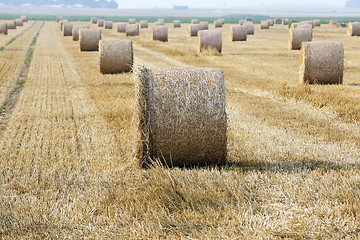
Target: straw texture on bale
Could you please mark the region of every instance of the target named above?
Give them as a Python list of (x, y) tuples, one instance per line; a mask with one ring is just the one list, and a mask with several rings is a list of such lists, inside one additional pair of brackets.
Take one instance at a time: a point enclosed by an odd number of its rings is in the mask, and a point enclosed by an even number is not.
[(64, 19), (63, 18), (62, 16), (58, 16), (57, 15), (56, 20), (58, 22)]
[(98, 27), (104, 27), (104, 20), (102, 19), (98, 19), (98, 23), (97, 21)]
[(175, 28), (181, 28), (181, 21), (179, 20), (175, 20), (173, 21), (174, 27)]
[(198, 51), (201, 52), (204, 50), (208, 50), (213, 49), (219, 52), (220, 54), (222, 51), (222, 32), (219, 30), (202, 30), (198, 32)]
[(255, 27), (253, 23), (249, 21), (245, 23), (245, 24), (247, 31), (247, 35), (254, 35)]
[(350, 22), (347, 27), (347, 31), (350, 36), (360, 36), (360, 22)]
[(270, 26), (274, 26), (274, 20), (270, 19), (266, 20), (268, 21), (268, 25)]
[(203, 21), (199, 23), (201, 26), (201, 30), (208, 30), (209, 26), (208, 22), (207, 21)]
[(244, 24), (244, 26), (232, 26), (230, 32), (230, 37), (231, 41), (246, 41), (247, 39), (247, 28)]
[(91, 23), (93, 24), (97, 24), (98, 22), (98, 18), (96, 17), (91, 17)]
[(301, 54), (300, 79), (301, 83), (316, 84), (342, 84), (343, 80), (344, 58), (344, 51), (342, 43), (338, 42), (302, 42)]
[(81, 29), (79, 30), (80, 42), (80, 50), (83, 51), (98, 51), (99, 47), (99, 42), (101, 39), (101, 30), (99, 29)]
[(320, 27), (321, 26), (321, 22), (320, 19), (314, 19), (316, 20), (312, 20), (314, 21), (314, 25), (317, 27)]
[(287, 19), (283, 19), (282, 22), (283, 25), (288, 25), (289, 24), (289, 20)]
[(116, 73), (129, 72), (132, 70), (133, 62), (133, 49), (131, 40), (109, 39), (103, 39), (99, 41), (100, 72), (104, 74), (112, 74)]
[(63, 28), (63, 36), (72, 36), (72, 34), (73, 24), (68, 23), (64, 23)]
[(74, 25), (72, 31), (73, 42), (74, 41), (78, 41), (79, 39), (79, 30), (82, 29), (87, 29), (90, 27), (86, 25)]
[(261, 23), (261, 29), (269, 29), (269, 21), (261, 21), (260, 25)]
[(163, 24), (165, 24), (165, 19), (158, 19), (157, 22)]
[(282, 24), (282, 20), (278, 18), (276, 19), (275, 19), (274, 23), (277, 24)]
[(301, 46), (302, 42), (307, 42), (312, 41), (312, 28), (293, 28), (289, 30), (289, 40), (288, 49), (291, 50), (297, 50), (301, 49)]
[(148, 21), (146, 20), (141, 20), (140, 23), (140, 27), (143, 28), (148, 28)]
[(9, 20), (7, 21), (6, 22), (7, 28), (10, 29), (16, 29), (16, 24), (15, 20)]
[(199, 24), (199, 20), (197, 19), (192, 19), (191, 22), (191, 24)]
[(22, 16), (20, 17), (23, 22), (28, 22), (28, 17), (26, 16)]
[(126, 33), (126, 27), (127, 23), (125, 22), (121, 22), (117, 24), (117, 32), (122, 33)]
[(169, 167), (176, 166), (221, 165), (226, 163), (227, 149), (227, 123), (224, 74), (222, 69), (202, 68), (174, 68), (150, 70), (145, 68), (139, 70), (136, 79), (136, 89), (138, 104), (140, 141), (139, 157), (143, 167), (152, 159), (158, 158), (166, 163)]
[(152, 39), (156, 41), (156, 40), (158, 41), (167, 42), (168, 40), (168, 30), (167, 26), (155, 26), (153, 29)]
[(22, 19), (15, 19), (16, 25), (17, 26), (23, 26), (23, 22)]
[(127, 24), (126, 27), (126, 36), (139, 36), (139, 28), (138, 24)]
[(189, 25), (188, 26), (188, 32), (190, 37), (197, 36), (199, 30), (201, 30), (201, 25), (199, 24), (191, 24)]
[(217, 28), (222, 28), (222, 24), (223, 25), (219, 20), (215, 20), (217, 21), (214, 21), (214, 27)]
[(136, 19), (129, 19), (128, 22), (130, 24), (136, 24)]
[(7, 25), (4, 21), (3, 23), (0, 23), (0, 34), (8, 35), (8, 30)]
[(112, 29), (113, 27), (113, 22), (111, 21), (105, 21), (105, 25), (104, 23), (105, 27), (105, 29)]

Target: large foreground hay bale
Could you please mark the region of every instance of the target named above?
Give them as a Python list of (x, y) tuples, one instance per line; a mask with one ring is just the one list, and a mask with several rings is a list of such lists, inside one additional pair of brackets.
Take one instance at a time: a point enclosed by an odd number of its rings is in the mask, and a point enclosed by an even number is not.
[(121, 22), (117, 24), (117, 32), (122, 33), (126, 33), (126, 27), (127, 23), (125, 22)]
[(230, 37), (231, 41), (246, 41), (247, 39), (247, 28), (244, 24), (244, 26), (232, 26), (230, 32)]
[(222, 69), (202, 68), (169, 68), (156, 70), (140, 69), (136, 83), (139, 114), (139, 131), (141, 135), (140, 159), (142, 164), (146, 166), (150, 159), (160, 158), (169, 166), (184, 166), (225, 164), (227, 153), (227, 123), (224, 74)]
[(168, 30), (167, 26), (155, 26), (153, 29), (152, 39), (155, 40), (165, 42), (169, 41), (168, 40)]
[(130, 24), (136, 24), (136, 19), (129, 19), (128, 22)]
[(338, 42), (303, 42), (301, 50), (301, 56), (300, 79), (301, 83), (318, 84), (342, 84), (343, 80), (344, 56), (344, 51), (342, 43)]
[(208, 30), (209, 28), (209, 23), (206, 21), (202, 21), (199, 23), (201, 27), (201, 30)]
[(260, 26), (261, 24), (261, 29), (269, 29), (269, 21), (261, 21)]
[(103, 39), (99, 41), (100, 72), (104, 74), (112, 74), (116, 73), (129, 72), (132, 70), (133, 62), (133, 49), (131, 40), (109, 39)]
[(28, 16), (22, 16), (20, 17), (23, 22), (28, 22)]
[(74, 41), (78, 41), (79, 39), (79, 30), (82, 29), (89, 29), (89, 26), (85, 25), (74, 25), (72, 31), (73, 42)]
[(126, 36), (139, 36), (139, 28), (138, 24), (127, 24), (126, 27)]
[(350, 36), (360, 36), (360, 22), (350, 22), (347, 27), (347, 31)]
[(98, 19), (97, 25), (98, 24), (97, 26), (100, 27), (104, 27), (104, 22), (106, 22), (102, 19)]
[(91, 23), (93, 24), (97, 24), (98, 22), (98, 18), (96, 17), (91, 17)]
[(140, 24), (140, 28), (148, 28), (148, 21), (146, 20), (141, 20), (139, 24)]
[(289, 32), (288, 49), (291, 50), (299, 50), (301, 47), (302, 42), (307, 42), (312, 41), (312, 28), (293, 28), (289, 30)]
[(274, 21), (274, 23), (280, 25), (278, 24), (282, 24), (282, 20), (280, 18), (276, 18)]
[(83, 51), (98, 51), (99, 47), (99, 42), (101, 39), (101, 30), (99, 29), (81, 29), (79, 30), (80, 46), (80, 50)]
[(223, 25), (221, 21), (217, 20), (215, 21), (214, 22), (214, 27), (217, 28), (222, 28)]
[(198, 33), (198, 51), (201, 52), (204, 50), (208, 50), (213, 49), (221, 53), (222, 49), (222, 32), (219, 30), (200, 30)]
[(3, 23), (0, 23), (0, 34), (8, 35), (8, 28), (6, 23), (5, 22), (1, 22)]
[(73, 24), (69, 23), (64, 23), (63, 28), (63, 36), (72, 36), (72, 34)]
[(247, 35), (254, 35), (254, 33), (255, 27), (253, 23), (249, 21), (248, 21), (244, 24), (246, 27), (247, 31)]
[(22, 19), (18, 18), (20, 19), (15, 19), (16, 25), (17, 26), (23, 26), (23, 22)]
[(174, 27), (175, 28), (181, 28), (181, 21), (179, 20), (175, 20), (173, 21)]
[(190, 37), (197, 36), (199, 30), (201, 30), (201, 25), (199, 24), (191, 24), (189, 25), (188, 26), (188, 32)]
[(63, 18), (62, 16), (58, 16), (57, 15), (56, 20), (58, 22), (64, 19)]
[(321, 26), (321, 22), (320, 19), (314, 19), (316, 20), (312, 20), (314, 21), (314, 25), (317, 27), (320, 27)]
[(105, 25), (104, 23), (105, 27), (105, 29), (112, 29), (113, 27), (113, 22), (111, 21), (105, 21)]
[(8, 30), (9, 29), (16, 29), (16, 24), (15, 20), (9, 20), (7, 21), (6, 22)]
[(199, 24), (199, 20), (197, 19), (192, 19), (191, 22), (191, 24)]

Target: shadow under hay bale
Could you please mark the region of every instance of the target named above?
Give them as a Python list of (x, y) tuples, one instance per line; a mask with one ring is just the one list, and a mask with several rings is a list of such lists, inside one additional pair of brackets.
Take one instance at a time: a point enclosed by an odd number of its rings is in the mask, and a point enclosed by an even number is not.
[(300, 50), (302, 42), (307, 42), (312, 41), (312, 29), (310, 25), (310, 28), (295, 28), (289, 29), (288, 49), (289, 50)]
[(133, 62), (133, 49), (131, 40), (109, 39), (103, 39), (99, 41), (99, 60), (100, 72), (104, 74), (112, 74), (116, 73), (129, 72), (132, 70)]
[(139, 157), (143, 166), (150, 161), (158, 158), (170, 166), (222, 165), (226, 163), (227, 147), (227, 117), (225, 109), (225, 83), (222, 69), (200, 68), (175, 68), (151, 70), (144, 68), (138, 71), (136, 82), (139, 113), (139, 128), (141, 135), (141, 142), (139, 152)]
[(101, 39), (101, 30), (99, 29), (80, 29), (79, 32), (80, 46), (80, 50), (83, 51), (98, 51), (99, 47), (99, 42)]

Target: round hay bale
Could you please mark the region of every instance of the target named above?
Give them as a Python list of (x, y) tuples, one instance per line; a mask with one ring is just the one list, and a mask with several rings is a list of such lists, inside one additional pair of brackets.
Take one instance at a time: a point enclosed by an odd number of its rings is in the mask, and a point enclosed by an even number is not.
[(58, 22), (64, 19), (63, 18), (62, 16), (58, 16), (57, 15), (56, 20)]
[(99, 42), (101, 39), (101, 30), (99, 29), (79, 29), (80, 49), (82, 51), (98, 51), (99, 47)]
[(188, 32), (190, 37), (198, 36), (197, 35), (199, 30), (201, 30), (201, 25), (199, 24), (192, 24), (188, 25)]
[(174, 27), (175, 28), (181, 28), (181, 21), (179, 20), (175, 20), (173, 21)]
[(155, 24), (157, 26), (164, 26), (165, 24), (166, 23), (156, 21)]
[(169, 41), (168, 40), (168, 30), (167, 26), (155, 26), (153, 29), (152, 39), (155, 41), (155, 40), (165, 42)]
[(23, 22), (28, 22), (28, 17), (26, 16), (22, 16), (20, 17)]
[(283, 19), (282, 22), (283, 25), (288, 25), (289, 24), (289, 20), (287, 19)]
[(23, 22), (22, 19), (18, 18), (20, 19), (15, 19), (16, 25), (17, 26), (23, 26)]
[(266, 20), (268, 21), (268, 25), (270, 26), (274, 26), (274, 20), (270, 19)]
[(104, 74), (112, 74), (116, 73), (129, 72), (132, 70), (133, 62), (133, 49), (131, 40), (109, 39), (103, 39), (99, 41), (100, 72)]
[(269, 21), (261, 21), (260, 26), (261, 24), (261, 29), (269, 29)]
[(138, 24), (127, 24), (126, 27), (126, 36), (139, 36), (139, 28)]
[(247, 31), (247, 35), (254, 35), (255, 26), (254, 25), (252, 22), (249, 21), (245, 23), (245, 24)]
[(313, 19), (315, 27), (320, 27), (321, 26), (321, 22), (320, 19), (315, 19), (314, 21)]
[(148, 21), (146, 20), (141, 20), (140, 23), (140, 28), (148, 28)]
[(60, 30), (63, 31), (63, 27), (64, 23), (68, 23), (68, 20), (66, 19), (64, 19), (59, 22)]
[(129, 19), (128, 22), (130, 24), (136, 24), (136, 19)]
[(274, 22), (276, 24), (278, 24), (276, 25), (282, 24), (282, 20), (280, 18), (276, 18)]
[(125, 22), (121, 22), (117, 24), (117, 32), (122, 33), (126, 33), (126, 27), (127, 23)]
[(314, 21), (302, 21), (301, 20), (300, 25), (305, 24), (305, 25), (308, 24), (312, 26), (313, 29), (315, 26)]
[(289, 28), (293, 28), (295, 22), (296, 23), (298, 22), (296, 21), (291, 21), (288, 26)]
[(302, 42), (307, 42), (312, 41), (312, 28), (293, 28), (289, 30), (289, 34), (288, 49), (291, 50), (299, 50), (301, 47)]
[(219, 20), (215, 20), (217, 21), (214, 21), (214, 27), (217, 28), (222, 28), (222, 24), (223, 26), (222, 22), (219, 21)]
[(16, 29), (16, 24), (15, 20), (9, 20), (7, 21), (6, 22), (8, 30), (9, 29)]
[(199, 23), (201, 27), (201, 30), (208, 30), (209, 26), (209, 23), (206, 21), (202, 21)]
[(239, 20), (239, 25), (242, 25), (246, 23), (246, 21), (244, 20)]
[(360, 36), (360, 22), (350, 22), (347, 27), (347, 31), (350, 36)]
[(163, 24), (164, 26), (165, 22), (165, 19), (158, 19), (157, 22)]
[(191, 22), (191, 24), (199, 24), (199, 20), (197, 19), (192, 19)]
[(201, 52), (204, 50), (208, 50), (212, 49), (217, 50), (220, 54), (222, 50), (222, 32), (219, 30), (201, 30), (199, 31), (198, 32), (198, 51)]
[(221, 18), (217, 20), (223, 25), (225, 24), (225, 19)]
[(302, 42), (301, 53), (300, 79), (301, 83), (316, 84), (342, 84), (343, 80), (344, 58), (344, 51), (342, 43), (338, 42)]
[(98, 24), (97, 22), (98, 26), (99, 27), (104, 27), (104, 22), (106, 22), (102, 19), (98, 19)]
[(231, 41), (246, 41), (247, 39), (247, 28), (244, 24), (244, 26), (232, 26), (231, 29), (230, 33)]
[(250, 18), (246, 18), (245, 21), (249, 21), (252, 22), (254, 21)]
[(79, 39), (79, 30), (82, 29), (89, 29), (89, 26), (85, 25), (74, 25), (72, 31), (73, 42), (74, 41), (78, 41)]
[(91, 23), (93, 24), (97, 24), (98, 22), (98, 18), (96, 17), (91, 17)]
[(105, 21), (105, 25), (104, 23), (105, 27), (105, 29), (112, 29), (113, 27), (113, 22), (111, 21)]
[(68, 23), (64, 23), (63, 28), (63, 36), (72, 36), (73, 24)]
[(211, 68), (171, 68), (150, 70), (145, 68), (140, 70), (136, 81), (139, 119), (139, 131), (141, 135), (141, 145), (139, 150), (141, 163), (144, 167), (152, 159), (158, 158), (166, 163), (170, 167), (174, 166), (221, 165), (226, 163), (227, 149), (227, 121), (225, 91), (225, 83), (223, 70)]
[(0, 34), (8, 35), (8, 28), (6, 23), (5, 22), (1, 22), (3, 23), (0, 23)]

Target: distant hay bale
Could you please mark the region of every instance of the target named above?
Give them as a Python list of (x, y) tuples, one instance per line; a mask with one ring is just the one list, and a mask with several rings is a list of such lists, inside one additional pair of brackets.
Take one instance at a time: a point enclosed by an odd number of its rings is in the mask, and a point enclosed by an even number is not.
[(225, 23), (225, 19), (223, 18), (219, 18), (218, 20), (223, 26)]
[(63, 28), (63, 36), (72, 36), (72, 34), (73, 24), (68, 23), (64, 23)]
[(244, 26), (233, 26), (231, 27), (230, 36), (231, 41), (246, 41), (247, 39), (247, 29), (246, 25), (242, 25)]
[(199, 20), (197, 19), (192, 19), (191, 22), (191, 24), (199, 24)]
[(227, 149), (227, 122), (224, 73), (222, 69), (202, 68), (178, 68), (158, 69), (150, 70), (145, 68), (138, 71), (136, 83), (138, 106), (138, 116), (139, 130), (141, 134), (139, 156), (142, 165), (145, 166), (152, 159), (158, 158), (166, 163), (170, 167), (174, 166), (221, 165), (226, 163)]
[(261, 24), (261, 29), (269, 29), (269, 21), (261, 21), (260, 26)]
[(198, 36), (197, 35), (199, 30), (201, 30), (201, 25), (199, 24), (192, 24), (188, 25), (188, 32), (190, 37)]
[(254, 21), (250, 18), (246, 18), (245, 21), (249, 21), (252, 22)]
[(307, 42), (312, 41), (312, 28), (293, 28), (289, 30), (289, 34), (288, 49), (291, 50), (299, 50), (301, 47), (302, 42)]
[(5, 22), (1, 22), (3, 23), (0, 23), (0, 34), (8, 35), (8, 28), (6, 23)]
[(89, 26), (85, 25), (74, 25), (72, 31), (73, 42), (74, 41), (78, 41), (79, 39), (79, 30), (82, 29), (89, 29)]
[(66, 19), (62, 19), (64, 20), (60, 20), (59, 24), (61, 32), (62, 30), (63, 32), (63, 27), (64, 23), (68, 23), (68, 20)]
[(181, 21), (179, 20), (175, 20), (173, 21), (174, 27), (175, 28), (181, 28)]
[(104, 74), (112, 74), (116, 73), (129, 72), (132, 70), (133, 62), (133, 49), (131, 40), (109, 39), (103, 39), (99, 41), (100, 72)]
[(248, 21), (243, 25), (246, 26), (247, 31), (247, 35), (254, 35), (255, 27), (253, 23), (249, 21)]
[(166, 23), (156, 21), (155, 24), (155, 26), (164, 26), (165, 24)]
[(350, 22), (347, 27), (347, 31), (350, 36), (360, 36), (360, 22)]
[(64, 19), (63, 18), (62, 16), (58, 16), (57, 15), (56, 20), (58, 22)]
[(314, 25), (317, 27), (320, 27), (321, 26), (321, 22), (320, 19), (314, 19), (316, 20), (312, 20), (314, 21)]
[(98, 22), (98, 18), (96, 17), (91, 17), (91, 23), (93, 24), (97, 24)]
[(282, 22), (283, 25), (288, 25), (289, 24), (289, 20), (287, 19), (283, 19)]
[(294, 23), (297, 23), (297, 21), (291, 21), (288, 26), (289, 28), (293, 28), (294, 27)]
[(301, 20), (300, 25), (305, 24), (305, 25), (308, 24), (312, 26), (313, 29), (315, 26), (315, 25), (314, 21), (302, 21)]
[(99, 42), (101, 39), (101, 30), (99, 29), (79, 29), (80, 49), (82, 51), (98, 51), (99, 47)]
[(22, 16), (20, 17), (23, 22), (28, 22), (28, 16)]
[(105, 21), (104, 26), (105, 24), (105, 29), (112, 29), (113, 27), (113, 22), (111, 21)]
[(269, 19), (267, 20), (268, 22), (269, 27), (272, 26), (274, 26), (274, 20), (273, 19)]
[(282, 24), (282, 20), (280, 18), (276, 18), (274, 22), (276, 24), (278, 24), (276, 25)]
[(342, 43), (338, 42), (303, 42), (301, 49), (301, 56), (300, 79), (301, 83), (316, 84), (342, 84), (343, 80), (344, 58), (344, 51)]
[(222, 28), (222, 24), (223, 26), (222, 22), (219, 21), (219, 20), (215, 20), (217, 21), (214, 21), (214, 27), (217, 28)]
[(121, 22), (117, 24), (117, 32), (120, 33), (126, 33), (126, 27), (127, 23), (125, 22)]
[(136, 19), (129, 19), (128, 22), (130, 24), (136, 24)]
[(239, 20), (239, 25), (242, 25), (246, 23), (246, 21), (244, 20)]
[(157, 22), (163, 25), (165, 25), (165, 19), (158, 19)]
[(330, 20), (329, 23), (329, 25), (334, 25), (338, 24), (338, 21), (334, 20)]
[(152, 39), (155, 40), (165, 42), (169, 41), (168, 40), (168, 30), (167, 26), (155, 26), (153, 29)]
[(15, 19), (16, 25), (17, 26), (23, 26), (23, 22), (22, 19)]
[(312, 25), (308, 24), (298, 24), (296, 25), (297, 27), (295, 28), (306, 28), (313, 29)]
[(126, 27), (126, 36), (139, 36), (139, 28), (138, 24), (127, 24)]
[(204, 50), (208, 50), (213, 49), (219, 52), (220, 54), (222, 51), (222, 32), (219, 30), (200, 30), (198, 33), (198, 51), (201, 52)]
[(9, 29), (16, 29), (16, 24), (15, 20), (9, 20), (7, 21), (6, 22), (8, 30)]
[(209, 23), (206, 21), (202, 21), (199, 23), (201, 26), (201, 30), (208, 30), (209, 26)]
[(140, 23), (140, 28), (148, 28), (148, 21), (146, 20), (141, 20)]
[(106, 22), (102, 19), (98, 19), (98, 24), (97, 22), (98, 25), (96, 26), (100, 27), (104, 27), (104, 22)]

